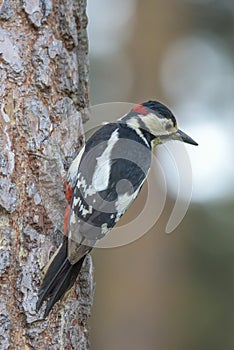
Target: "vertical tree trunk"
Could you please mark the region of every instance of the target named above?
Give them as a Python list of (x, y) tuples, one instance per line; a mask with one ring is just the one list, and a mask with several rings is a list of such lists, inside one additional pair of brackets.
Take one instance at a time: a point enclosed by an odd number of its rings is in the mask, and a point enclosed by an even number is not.
[[(35, 308), (40, 280), (40, 271), (52, 252), (61, 240), (62, 235), (61, 220), (65, 206), (61, 174), (67, 167), (70, 160), (82, 141), (82, 120), (80, 111), (88, 105), (88, 76), (86, 23), (86, 0), (6, 0), (0, 2), (0, 75), (1, 79), (0, 92), (1, 97), (0, 104), (0, 233), (0, 287), (1, 291), (0, 306), (0, 349), (88, 349), (88, 340), (87, 323), (92, 302), (93, 287), (91, 258), (88, 257), (79, 279), (68, 299), (56, 305), (47, 320), (42, 320), (42, 312), (37, 315)], [(35, 155), (46, 155), (49, 160)]]

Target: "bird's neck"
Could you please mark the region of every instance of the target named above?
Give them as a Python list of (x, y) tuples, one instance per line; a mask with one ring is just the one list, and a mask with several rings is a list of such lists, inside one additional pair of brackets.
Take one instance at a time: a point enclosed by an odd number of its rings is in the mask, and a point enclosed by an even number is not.
[(147, 126), (147, 122), (150, 127), (150, 118), (152, 117), (145, 116), (137, 115), (131, 111), (131, 112), (122, 117), (119, 121), (124, 123), (125, 124), (129, 127), (135, 130), (138, 135), (150, 145), (151, 145), (152, 141), (155, 140), (155, 136), (150, 132), (150, 128)]

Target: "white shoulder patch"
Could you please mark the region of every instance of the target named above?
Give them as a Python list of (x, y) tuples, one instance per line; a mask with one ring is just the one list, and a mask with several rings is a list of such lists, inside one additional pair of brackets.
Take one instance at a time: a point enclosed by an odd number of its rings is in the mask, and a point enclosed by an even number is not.
[(118, 134), (118, 129), (117, 129), (112, 132), (110, 139), (108, 141), (107, 146), (103, 153), (97, 158), (97, 164), (93, 175), (92, 182), (92, 187), (97, 191), (101, 191), (106, 190), (108, 186), (111, 168), (111, 152), (114, 146), (119, 139)]

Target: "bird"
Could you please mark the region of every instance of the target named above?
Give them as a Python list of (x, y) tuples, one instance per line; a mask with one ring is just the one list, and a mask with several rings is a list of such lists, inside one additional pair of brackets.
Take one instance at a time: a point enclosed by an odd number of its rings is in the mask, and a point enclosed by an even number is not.
[(117, 223), (138, 195), (148, 175), (151, 166), (153, 149), (157, 146), (171, 140), (175, 140), (194, 145), (198, 145), (193, 139), (178, 128), (176, 118), (170, 109), (160, 101), (149, 101), (137, 104), (126, 114), (117, 120), (103, 125), (90, 137), (72, 162), (68, 171), (65, 184), (65, 193), (68, 204), (64, 216), (64, 232), (63, 241), (44, 269), (42, 282), (38, 294), (36, 309), (39, 311), (44, 301), (46, 301), (44, 316), (46, 318), (55, 304), (65, 296), (75, 282), (85, 259), (97, 242), (107, 235)]

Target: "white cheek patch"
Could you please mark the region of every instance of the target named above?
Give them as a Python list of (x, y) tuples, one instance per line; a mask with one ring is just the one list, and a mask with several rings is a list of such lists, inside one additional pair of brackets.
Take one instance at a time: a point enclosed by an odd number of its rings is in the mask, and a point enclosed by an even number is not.
[(156, 114), (150, 113), (142, 117), (140, 117), (142, 122), (143, 122), (148, 130), (154, 135), (165, 135), (169, 133), (166, 130), (166, 125), (168, 121), (168, 119), (164, 118), (160, 118), (155, 115)]
[(116, 129), (111, 135), (110, 139), (108, 141), (107, 146), (105, 150), (102, 154), (102, 155), (97, 158), (97, 164), (93, 175), (92, 182), (92, 187), (97, 191), (101, 191), (106, 190), (108, 186), (111, 169), (111, 153), (114, 146), (119, 139), (118, 134), (118, 129)]

